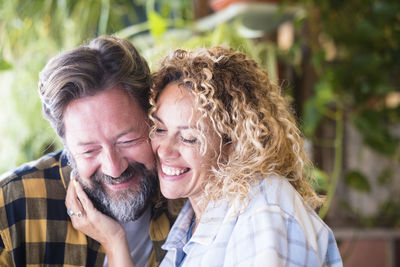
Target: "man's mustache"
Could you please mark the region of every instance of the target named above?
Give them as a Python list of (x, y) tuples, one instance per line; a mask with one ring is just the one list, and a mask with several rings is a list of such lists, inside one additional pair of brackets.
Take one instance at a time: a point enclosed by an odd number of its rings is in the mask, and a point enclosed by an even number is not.
[(136, 162), (132, 162), (134, 163), (129, 163), (129, 164), (125, 171), (118, 177), (113, 177), (105, 174), (100, 171), (98, 171), (95, 173), (90, 177), (93, 182), (100, 184), (104, 183), (113, 184), (117, 184), (125, 182), (129, 180), (134, 176), (138, 174), (142, 176), (145, 171), (147, 170), (144, 164)]

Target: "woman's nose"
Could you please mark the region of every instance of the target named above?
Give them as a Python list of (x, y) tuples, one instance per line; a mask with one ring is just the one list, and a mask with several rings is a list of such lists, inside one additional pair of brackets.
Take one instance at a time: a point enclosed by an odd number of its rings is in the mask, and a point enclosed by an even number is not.
[(174, 159), (178, 157), (179, 157), (179, 153), (176, 142), (175, 142), (173, 138), (169, 138), (165, 137), (164, 138), (160, 138), (160, 140), (157, 140), (158, 144), (156, 151), (157, 155), (162, 159), (166, 160), (170, 159)]

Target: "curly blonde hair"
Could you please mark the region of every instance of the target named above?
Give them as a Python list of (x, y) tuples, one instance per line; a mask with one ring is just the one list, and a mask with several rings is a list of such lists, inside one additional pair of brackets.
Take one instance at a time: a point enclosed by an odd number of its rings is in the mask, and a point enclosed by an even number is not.
[[(285, 176), (310, 206), (316, 208), (322, 204), (322, 200), (313, 189), (310, 183), (310, 173), (306, 171), (311, 164), (303, 148), (303, 138), (289, 107), (281, 93), (280, 87), (272, 83), (266, 71), (259, 67), (257, 63), (244, 54), (228, 48), (218, 47), (208, 49), (202, 48), (189, 51), (178, 49), (162, 60), (160, 68), (153, 76), (150, 100), (150, 117), (153, 121), (152, 115), (157, 110), (157, 99), (163, 89), (170, 83), (175, 83), (188, 89), (195, 97), (195, 107), (201, 114), (201, 118), (208, 121), (221, 140), (222, 146), (229, 146), (229, 153), (224, 157), (218, 157), (217, 167), (213, 171), (213, 179), (208, 179), (204, 192), (206, 200), (214, 201), (222, 198), (229, 200), (231, 204), (236, 200), (247, 201), (250, 188), (255, 180), (267, 179), (271, 175)], [(202, 150), (207, 149), (202, 146)]]

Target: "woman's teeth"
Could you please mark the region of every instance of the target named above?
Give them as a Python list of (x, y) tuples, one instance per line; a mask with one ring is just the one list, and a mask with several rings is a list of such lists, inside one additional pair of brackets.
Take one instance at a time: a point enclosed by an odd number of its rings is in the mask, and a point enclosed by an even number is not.
[(175, 176), (180, 175), (189, 170), (188, 168), (180, 169), (168, 167), (162, 165), (161, 167), (163, 172), (164, 173), (170, 176)]

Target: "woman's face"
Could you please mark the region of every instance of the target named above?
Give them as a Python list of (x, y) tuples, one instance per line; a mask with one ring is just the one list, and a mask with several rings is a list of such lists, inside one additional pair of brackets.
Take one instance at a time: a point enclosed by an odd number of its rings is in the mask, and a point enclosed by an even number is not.
[(206, 154), (200, 154), (200, 131), (196, 126), (196, 122), (200, 116), (199, 112), (193, 109), (193, 103), (194, 97), (186, 88), (180, 87), (175, 83), (171, 83), (165, 87), (158, 97), (157, 105), (157, 109), (154, 115), (156, 123), (156, 127), (152, 137), (152, 147), (157, 159), (157, 165), (161, 191), (166, 198), (172, 199), (188, 197), (192, 202), (201, 197), (205, 183), (210, 173), (211, 167), (215, 165), (217, 156), (219, 153), (219, 139), (215, 132), (208, 126), (204, 134), (206, 138), (207, 146)]

